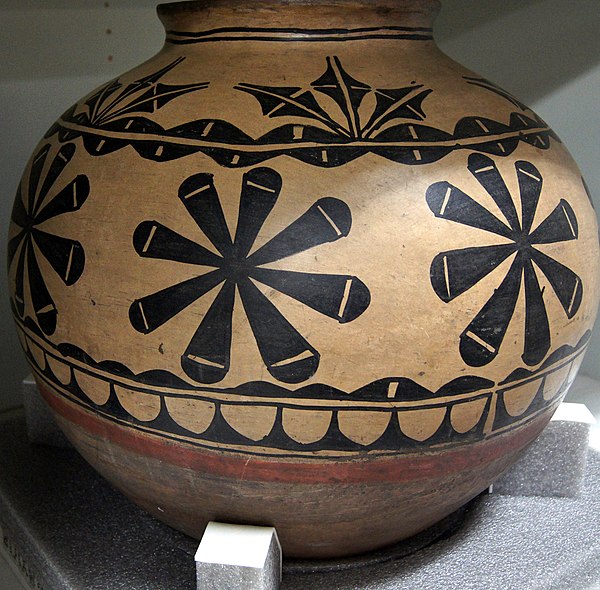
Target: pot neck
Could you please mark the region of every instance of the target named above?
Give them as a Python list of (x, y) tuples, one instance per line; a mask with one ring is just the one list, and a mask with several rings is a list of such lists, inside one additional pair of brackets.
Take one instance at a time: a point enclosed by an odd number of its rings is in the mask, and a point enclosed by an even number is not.
[(401, 38), (430, 39), (433, 22), (440, 8), (440, 0), (194, 0), (159, 5), (157, 11), (171, 41), (194, 38), (208, 40), (219, 39), (288, 40), (326, 40), (337, 35), (349, 35), (370, 38)]

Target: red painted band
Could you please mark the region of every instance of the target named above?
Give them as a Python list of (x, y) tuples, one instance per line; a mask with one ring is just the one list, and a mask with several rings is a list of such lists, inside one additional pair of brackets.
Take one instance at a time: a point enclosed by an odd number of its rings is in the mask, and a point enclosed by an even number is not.
[(545, 413), (524, 426), (504, 435), (500, 435), (480, 442), (446, 450), (432, 451), (427, 454), (406, 454), (393, 457), (371, 458), (327, 459), (262, 457), (211, 450), (188, 445), (184, 442), (167, 440), (123, 426), (102, 418), (54, 394), (43, 384), (38, 382), (41, 394), (54, 411), (96, 440), (101, 445), (104, 440), (142, 456), (149, 456), (176, 466), (214, 475), (247, 480), (293, 483), (345, 483), (378, 482), (400, 483), (415, 480), (440, 479), (448, 475), (477, 468), (517, 452), (524, 447), (540, 433), (550, 418), (551, 413)]

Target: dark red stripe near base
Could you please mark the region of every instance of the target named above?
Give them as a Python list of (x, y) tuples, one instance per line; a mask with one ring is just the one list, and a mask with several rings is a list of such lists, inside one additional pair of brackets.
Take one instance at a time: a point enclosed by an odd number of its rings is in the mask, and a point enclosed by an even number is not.
[(345, 459), (272, 457), (268, 458), (203, 449), (178, 441), (170, 441), (114, 423), (76, 405), (53, 393), (43, 384), (38, 382), (41, 394), (53, 410), (73, 426), (73, 433), (83, 430), (100, 445), (107, 441), (143, 456), (149, 456), (185, 468), (200, 472), (205, 471), (215, 475), (246, 480), (287, 482), (291, 483), (378, 482), (400, 483), (404, 481), (435, 479), (467, 470), (477, 470), (477, 466), (483, 466), (507, 455), (516, 454), (539, 435), (551, 417), (551, 412), (545, 413), (524, 426), (490, 439), (446, 450), (433, 450), (425, 454), (414, 453), (376, 458), (372, 455)]

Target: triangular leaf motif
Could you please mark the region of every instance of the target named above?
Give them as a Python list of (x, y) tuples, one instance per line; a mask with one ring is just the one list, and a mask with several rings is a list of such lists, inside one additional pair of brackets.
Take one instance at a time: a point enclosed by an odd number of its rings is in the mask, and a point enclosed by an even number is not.
[(122, 84), (117, 80), (113, 80), (102, 87), (85, 102), (89, 110), (89, 118), (93, 123), (99, 111), (106, 99), (122, 87)]
[(423, 121), (426, 117), (422, 104), (424, 100), (432, 91), (431, 89), (423, 90), (414, 96), (413, 91), (420, 89), (422, 85), (404, 88), (388, 90), (376, 90), (377, 105), (367, 125), (365, 125), (364, 132), (365, 137), (370, 137), (388, 122), (398, 120), (410, 120)]
[[(235, 87), (254, 96), (260, 103), (263, 115), (270, 117), (285, 116), (293, 116), (313, 119), (322, 122), (342, 137), (355, 140), (369, 137), (387, 123), (396, 119), (422, 121), (426, 116), (422, 107), (423, 100), (433, 91), (428, 89), (417, 92), (424, 87), (416, 84), (407, 87), (387, 89), (377, 89), (351, 76), (343, 67), (339, 57), (327, 57), (327, 66), (325, 72), (310, 84), (310, 91), (300, 86), (290, 87), (273, 87), (242, 83)], [(375, 106), (367, 124), (363, 125), (360, 120), (360, 111), (364, 98), (370, 94), (375, 94)], [(329, 114), (326, 102), (322, 102), (316, 93), (323, 94), (331, 99), (345, 119), (345, 123), (339, 123), (333, 114)]]
[(147, 83), (149, 84), (154, 83), (161, 79), (164, 75), (173, 69), (182, 62), (186, 58), (182, 57), (179, 57), (169, 64), (156, 72), (155, 72), (136, 81), (134, 84), (142, 84)]
[(348, 135), (348, 133), (325, 112), (318, 103), (312, 93), (299, 87), (273, 87), (248, 84), (239, 84), (236, 88), (255, 97), (260, 104), (263, 115), (269, 117), (294, 116), (313, 119), (320, 122), (337, 131)]
[(104, 87), (86, 102), (89, 108), (89, 117), (92, 124), (103, 125), (120, 116), (132, 113), (152, 113), (164, 106), (172, 100), (190, 92), (208, 87), (208, 82), (180, 85), (172, 85), (162, 84), (158, 82), (164, 75), (180, 63), (185, 58), (178, 58), (162, 69), (125, 86), (117, 79)]
[(367, 125), (393, 109), (399, 104), (403, 104), (403, 100), (413, 91), (422, 88), (423, 85), (413, 86), (395, 89), (375, 89), (376, 106), (371, 117), (371, 121)]
[(105, 120), (107, 121), (126, 114), (137, 113), (153, 113), (178, 97), (199, 89), (203, 89), (207, 87), (207, 83), (202, 83), (186, 85), (166, 85), (160, 83), (152, 86), (142, 94), (134, 98), (126, 105), (112, 112)]

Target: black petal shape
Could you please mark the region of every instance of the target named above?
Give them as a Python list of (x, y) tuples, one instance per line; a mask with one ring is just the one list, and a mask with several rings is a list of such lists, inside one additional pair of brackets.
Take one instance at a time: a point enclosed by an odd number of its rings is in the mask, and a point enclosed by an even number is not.
[(25, 307), (24, 294), (24, 286), (25, 264), (28, 249), (31, 248), (30, 238), (26, 237), (23, 242), (19, 255), (15, 277), (15, 289), (14, 300), (17, 311), (20, 317), (24, 316)]
[(53, 300), (50, 295), (44, 281), (32, 246), (30, 245), (27, 249), (28, 253), (27, 262), (30, 292), (33, 306), (37, 321), (44, 334), (49, 335), (53, 334), (56, 329), (57, 317), (57, 310)]
[(324, 315), (335, 319), (341, 323), (351, 322), (361, 315), (370, 304), (370, 293), (366, 285), (356, 277), (345, 275), (334, 275), (306, 273), (259, 268), (255, 268), (250, 271), (251, 276), (262, 283), (272, 287), (301, 302)]
[(214, 383), (223, 379), (229, 370), (232, 329), (232, 322), (235, 294), (235, 283), (231, 281), (226, 281), (204, 317), (181, 359), (181, 365), (185, 373), (194, 380), (204, 383)]
[(184, 237), (157, 221), (144, 221), (138, 225), (134, 233), (133, 240), (134, 247), (139, 256), (147, 258), (167, 260), (184, 263), (215, 267), (220, 267), (223, 262), (222, 258), (200, 245)]
[(472, 287), (489, 274), (518, 249), (515, 243), (496, 245), (481, 247), (474, 247), (440, 253), (433, 260), (430, 271), (431, 283), (437, 295), (445, 302), (451, 301)]
[(531, 260), (527, 259), (524, 263), (524, 282), (526, 307), (525, 320), (525, 338), (524, 351), (522, 358), (525, 363), (530, 366), (539, 364), (544, 358), (549, 351), (551, 342), (549, 325), (547, 313), (543, 298), (543, 294), (533, 267)]
[(541, 192), (543, 183), (542, 176), (534, 165), (525, 161), (518, 161), (515, 166), (519, 183), (521, 200), (522, 214), (522, 230), (526, 236), (531, 231)]
[(161, 326), (184, 309), (225, 280), (223, 272), (219, 269), (175, 285), (134, 301), (129, 309), (129, 316), (132, 326), (141, 333), (149, 333)]
[(85, 254), (82, 245), (77, 241), (47, 233), (34, 228), (32, 231), (32, 236), (41, 253), (48, 261), (54, 269), (62, 281), (68, 286), (73, 285), (80, 277), (83, 272), (85, 264)]
[(504, 237), (511, 238), (512, 230), (485, 208), (459, 189), (447, 182), (438, 182), (429, 187), (426, 196), (427, 203), (436, 217), (450, 220), (458, 223), (487, 231)]
[(244, 174), (239, 209), (238, 224), (234, 240), (236, 256), (244, 259), (248, 254), (263, 224), (277, 201), (282, 185), (281, 175), (269, 168), (256, 168)]
[(69, 143), (62, 146), (53, 160), (47, 172), (42, 186), (37, 196), (37, 200), (34, 206), (33, 216), (37, 218), (37, 214), (50, 189), (54, 184), (59, 176), (73, 157), (75, 153), (75, 144)]
[(8, 262), (9, 268), (12, 263), (20, 244), (22, 243), (25, 238), (27, 234), (25, 230), (21, 230), (19, 233), (9, 240), (7, 248)]
[(29, 218), (25, 209), (24, 203), (22, 199), (22, 194), (21, 189), (19, 186), (14, 202), (11, 216), (11, 220), (17, 225), (22, 228), (26, 226)]
[(520, 226), (516, 209), (514, 202), (506, 185), (494, 161), (490, 158), (481, 154), (473, 154), (469, 157), (468, 168), (473, 175), (493, 199), (500, 209), (507, 220), (511, 228), (516, 231), (520, 230)]
[(370, 86), (358, 81), (345, 72), (338, 57), (327, 57), (327, 68), (325, 73), (310, 85), (316, 90), (332, 98), (340, 108), (346, 117), (352, 137), (358, 138), (361, 134), (361, 128), (358, 114), (358, 110), (365, 95), (372, 90)]
[(530, 234), (530, 242), (533, 244), (546, 244), (574, 240), (578, 238), (578, 223), (574, 211), (568, 202), (562, 199), (550, 215)]
[(216, 188), (215, 188), (212, 174), (201, 173), (190, 177), (183, 182), (179, 190), (179, 197), (193, 219), (221, 254), (225, 256), (231, 251), (232, 243), (230, 234), (224, 216)]
[(89, 196), (90, 186), (88, 177), (84, 175), (79, 175), (73, 180), (52, 199), (35, 217), (35, 224), (38, 225), (52, 218), (62, 214), (76, 211), (80, 209)]
[(29, 176), (27, 212), (33, 216), (34, 208), (35, 210), (37, 191), (46, 159), (50, 150), (50, 145), (48, 144), (40, 149), (33, 159)]
[(532, 250), (532, 257), (534, 262), (541, 270), (547, 278), (560, 302), (566, 314), (569, 319), (573, 318), (579, 309), (583, 296), (583, 284), (581, 280), (572, 270), (538, 250)]
[(238, 287), (247, 317), (256, 339), (261, 356), (269, 372), (275, 379), (288, 383), (297, 383), (309, 379), (316, 371), (319, 365), (320, 355), (294, 328), (249, 279), (239, 282)]
[(460, 336), (460, 350), (462, 358), (470, 366), (482, 366), (489, 363), (496, 357), (507, 330), (515, 309), (521, 287), (523, 267), (522, 256), (518, 254), (504, 280), (485, 305)]
[(335, 241), (348, 235), (351, 227), (351, 215), (349, 207), (342, 201), (334, 198), (322, 198), (312, 205), (305, 213), (248, 258), (250, 264), (256, 266), (276, 261), (325, 243)]

